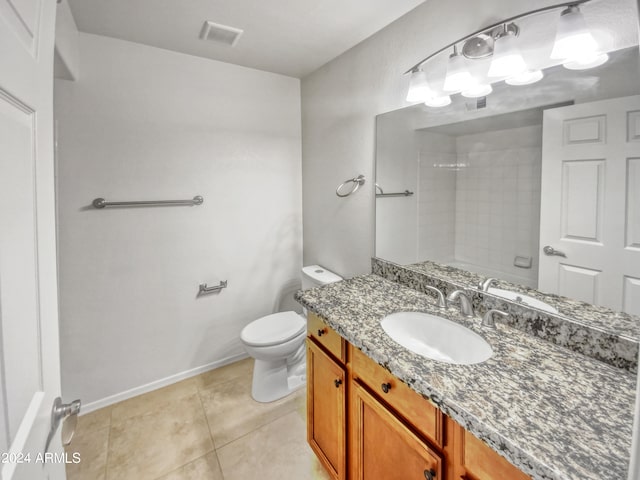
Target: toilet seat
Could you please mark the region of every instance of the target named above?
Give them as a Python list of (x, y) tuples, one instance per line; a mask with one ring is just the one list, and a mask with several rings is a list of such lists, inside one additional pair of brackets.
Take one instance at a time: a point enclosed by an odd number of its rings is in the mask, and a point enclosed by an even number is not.
[(306, 321), (302, 316), (292, 311), (286, 311), (273, 314), (262, 317), (245, 326), (241, 333), (241, 340), (250, 346), (263, 347), (277, 345), (285, 342), (298, 336), (306, 331)]

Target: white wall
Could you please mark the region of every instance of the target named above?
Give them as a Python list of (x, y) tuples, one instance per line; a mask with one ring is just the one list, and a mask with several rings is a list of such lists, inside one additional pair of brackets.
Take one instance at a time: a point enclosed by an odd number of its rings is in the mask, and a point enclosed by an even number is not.
[(414, 196), (392, 197), (379, 197), (375, 198), (376, 206), (377, 228), (375, 236), (376, 248), (379, 257), (402, 264), (415, 263), (418, 258), (417, 252), (418, 242), (417, 224), (418, 182), (417, 170), (419, 159), (415, 142), (415, 134), (411, 125), (411, 119), (404, 115), (396, 115), (392, 114), (378, 119), (377, 130), (378, 139), (375, 180), (385, 193), (402, 192), (406, 190), (414, 192)]
[[(556, 3), (549, 0), (488, 0), (480, 5), (463, 0), (453, 0), (446, 2), (428, 1), (302, 80), (302, 117), (304, 256), (305, 263), (318, 263), (345, 276), (370, 272), (370, 258), (373, 254), (374, 222), (374, 201), (373, 179), (376, 115), (406, 106), (405, 100), (408, 78), (402, 74), (416, 63), (439, 48), (483, 26), (537, 7)], [(346, 199), (339, 199), (334, 192), (339, 182), (363, 173), (369, 181), (358, 194)]]
[[(238, 336), (244, 324), (270, 312), (282, 286), (300, 277), (301, 255), (300, 80), (99, 36), (80, 34), (80, 81), (56, 81), (57, 148), (62, 367), (64, 396), (89, 403), (201, 367), (220, 364), (244, 354)], [(118, 200), (191, 198), (202, 194), (205, 204), (197, 207), (157, 207), (95, 210), (89, 206), (94, 197)], [(196, 297), (199, 282), (215, 283), (228, 279), (228, 288), (217, 295)]]

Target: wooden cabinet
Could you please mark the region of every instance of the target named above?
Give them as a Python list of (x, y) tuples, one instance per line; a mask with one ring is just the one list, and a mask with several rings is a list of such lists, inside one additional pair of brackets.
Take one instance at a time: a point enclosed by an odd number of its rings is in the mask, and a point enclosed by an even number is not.
[(381, 480), (404, 479), (441, 480), (443, 469), (442, 455), (433, 449), (360, 384), (355, 380), (351, 382), (350, 423), (350, 458), (352, 480)]
[(460, 434), (462, 441), (462, 447), (460, 451), (462, 457), (461, 461), (465, 473), (462, 477), (463, 480), (526, 480), (531, 478), (525, 474), (495, 452), (484, 443), (469, 432), (457, 425), (460, 430)]
[(346, 480), (346, 395), (347, 381), (345, 368), (330, 356), (311, 339), (307, 339), (307, 440), (321, 462), (335, 480)]
[(411, 389), (359, 350), (349, 344), (316, 315), (310, 313), (308, 325), (307, 354), (307, 435), (309, 444), (334, 480), (492, 480), (525, 480), (529, 477), (440, 411), (436, 406)]
[(443, 447), (443, 414), (438, 408), (402, 382), (359, 350), (349, 345), (351, 371), (353, 379), (359, 381), (366, 386), (380, 398), (384, 403), (434, 445), (439, 447)]

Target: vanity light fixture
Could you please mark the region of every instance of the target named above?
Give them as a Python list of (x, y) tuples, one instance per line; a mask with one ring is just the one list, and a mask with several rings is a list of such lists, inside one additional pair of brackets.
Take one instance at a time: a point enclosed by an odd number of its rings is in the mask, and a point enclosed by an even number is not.
[(562, 12), (558, 22), (554, 45), (551, 53), (550, 58), (567, 62), (588, 62), (597, 56), (597, 44), (593, 36), (587, 27), (585, 19), (578, 5), (571, 5)]
[(457, 51), (457, 45), (453, 45), (454, 50), (449, 58), (446, 75), (443, 88), (444, 92), (458, 92), (466, 90), (473, 87), (475, 85), (475, 81), (465, 65), (465, 57)]
[(426, 106), (435, 107), (441, 107), (449, 105), (452, 102), (450, 96), (434, 91), (430, 86), (425, 71), (417, 70), (411, 74), (410, 84), (406, 99), (407, 102), (424, 102)]
[[(600, 50), (595, 39), (589, 30), (580, 7), (591, 0), (572, 0), (543, 7), (515, 16), (481, 29), (442, 48), (425, 58), (405, 73), (411, 73), (411, 85), (406, 100), (410, 102), (423, 102), (428, 106), (436, 107), (449, 105), (451, 101), (450, 95), (460, 93), (465, 97), (474, 98), (486, 96), (492, 92), (491, 83), (503, 80), (510, 85), (527, 85), (541, 80), (544, 76), (543, 69), (562, 63), (566, 68), (575, 70), (593, 68), (602, 64), (608, 60), (608, 55)], [(518, 20), (554, 10), (560, 13), (551, 56), (548, 62), (539, 69), (528, 69), (526, 60), (521, 53), (518, 44), (521, 27), (514, 22)], [(449, 56), (442, 92), (436, 92), (431, 88), (426, 80), (427, 73), (424, 68), (428, 61), (452, 47), (454, 52)], [(480, 61), (491, 58), (488, 73), (485, 74)], [(532, 63), (539, 64), (540, 59), (536, 58)], [(462, 53), (457, 52), (460, 44)]]
[(545, 76), (541, 70), (525, 70), (525, 71), (517, 75), (510, 77), (505, 80), (505, 83), (514, 86), (529, 85), (541, 80)]
[(506, 23), (502, 32), (498, 34), (494, 45), (493, 56), (488, 73), (488, 77), (508, 77), (515, 76), (526, 70), (526, 65), (517, 45), (517, 37), (519, 32), (519, 28), (513, 24), (515, 29), (508, 29)]
[(409, 88), (406, 99), (407, 102), (423, 102), (433, 95), (432, 91), (427, 80), (426, 72), (421, 70), (417, 70), (413, 72), (412, 71)]

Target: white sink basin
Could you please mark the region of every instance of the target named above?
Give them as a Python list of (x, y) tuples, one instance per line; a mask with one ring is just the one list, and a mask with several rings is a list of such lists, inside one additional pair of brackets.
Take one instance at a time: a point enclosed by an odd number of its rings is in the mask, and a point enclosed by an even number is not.
[(488, 293), (510, 300), (512, 300), (537, 309), (551, 313), (558, 313), (558, 310), (542, 301), (524, 294), (492, 287), (489, 287)]
[(385, 332), (395, 341), (413, 352), (433, 360), (456, 364), (473, 364), (485, 361), (491, 357), (493, 353), (491, 346), (480, 336), (474, 332), (455, 322), (438, 316), (419, 312), (398, 312), (382, 318), (381, 325)]

